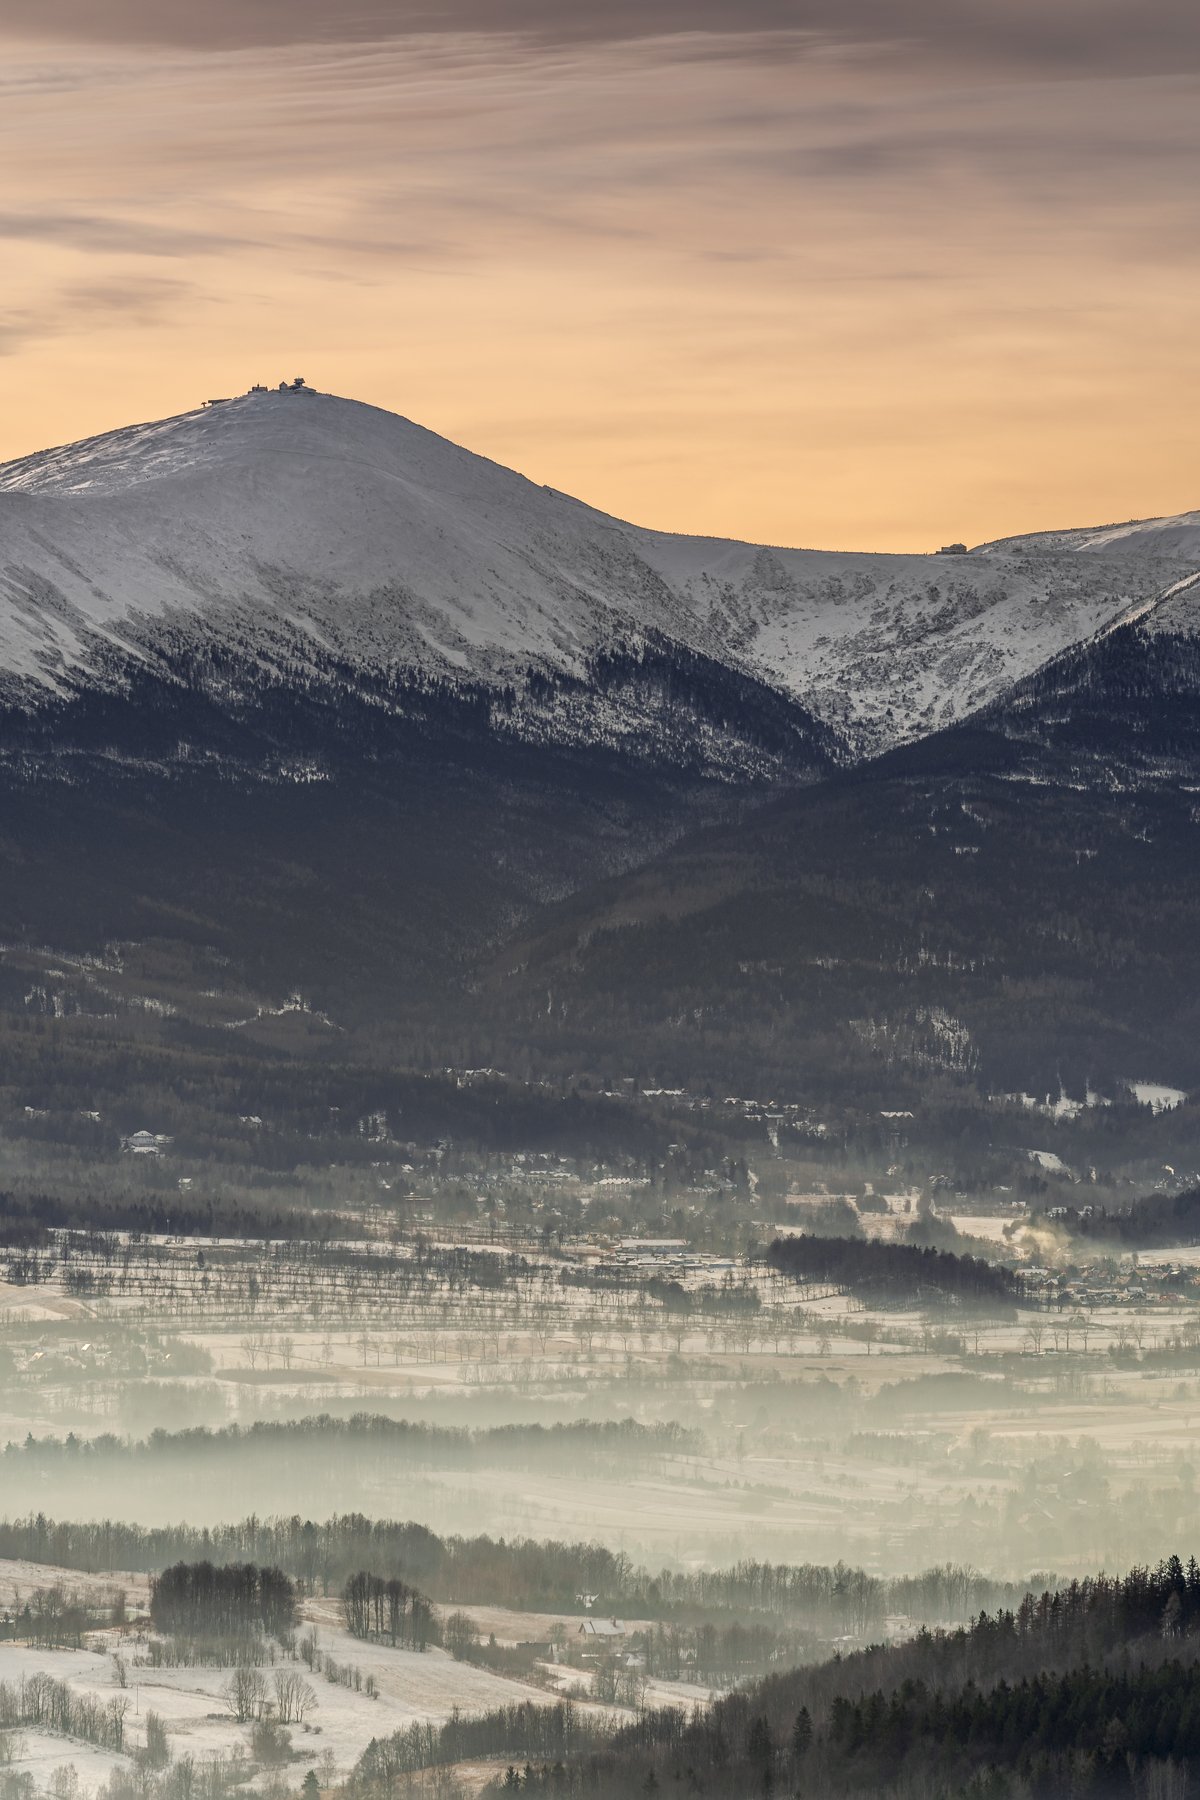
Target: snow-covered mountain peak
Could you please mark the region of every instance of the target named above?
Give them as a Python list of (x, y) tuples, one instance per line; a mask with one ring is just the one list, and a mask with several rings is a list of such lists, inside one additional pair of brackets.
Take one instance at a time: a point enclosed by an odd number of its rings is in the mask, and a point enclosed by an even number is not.
[(457, 495), (511, 494), (534, 486), (516, 473), (458, 446), (406, 418), (359, 401), (290, 386), (278, 389), (258, 389), (162, 420), (124, 427), (70, 445), (44, 450), (0, 467), (0, 492), (66, 496), (115, 496), (152, 482), (185, 480), (229, 470), (240, 473), (288, 463), (315, 481), (352, 480), (356, 467), (382, 478), (420, 482)]
[(603, 643), (632, 630), (687, 638), (687, 620), (669, 592), (643, 566), (631, 572), (632, 550), (613, 522), (399, 416), (359, 402), (307, 391), (267, 390), (23, 458), (0, 469), (0, 662), (12, 675), (50, 681), (91, 661), (87, 645), (105, 641), (133, 650), (168, 619), (176, 635), (191, 617), (253, 651), (257, 637), (287, 636), (375, 666), (421, 666), (487, 681), (533, 666), (577, 671)]
[(968, 555), (882, 555), (795, 550), (657, 532), (626, 524), (460, 447), (407, 419), (355, 400), (295, 388), (259, 390), (162, 421), (131, 426), (0, 466), (0, 682), (71, 688), (121, 659), (144, 659), (203, 636), (264, 662), (414, 670), (488, 686), (520, 685), (531, 671), (586, 680), (597, 656), (649, 642), (683, 650), (763, 681), (822, 716), (864, 752), (927, 733), (984, 705), (1056, 655), (1142, 607), (1200, 566), (1200, 513), (1133, 526), (1005, 540)]
[(265, 422), (258, 395), (247, 395), (237, 400), (148, 423), (125, 427), (74, 443), (33, 453), (0, 468), (0, 491), (25, 494), (98, 495), (122, 492), (148, 481), (181, 476), (219, 464), (241, 447), (250, 454), (253, 438), (264, 434), (246, 428)]

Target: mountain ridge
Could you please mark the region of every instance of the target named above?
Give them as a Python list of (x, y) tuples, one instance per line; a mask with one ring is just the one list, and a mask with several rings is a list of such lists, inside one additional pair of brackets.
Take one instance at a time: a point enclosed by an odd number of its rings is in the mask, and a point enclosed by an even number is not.
[[(1136, 1068), (1185, 1085), (1197, 1076), (1191, 984), (1200, 929), (1187, 884), (1200, 788), (1198, 569), (1189, 514), (1170, 520), (1168, 556), (1156, 527), (1075, 534), (1075, 545), (906, 558), (782, 550), (628, 527), (380, 410), (320, 395), (273, 392), (41, 454), (0, 470), (0, 796), (0, 942), (14, 947), (5, 1006), (23, 1023), (40, 984), (17, 972), (37, 945), (91, 957), (116, 944), (172, 1013), (163, 1032), (227, 1030), (299, 990), (319, 1012), (442, 1065), (620, 1068), (631, 1055), (659, 1080), (728, 1082), (756, 1072), (766, 1088), (873, 1091), (899, 1079), (1000, 1083), (1006, 1092)], [(110, 1003), (80, 980), (68, 999), (88, 1020)], [(1141, 941), (1152, 904), (1164, 920), (1158, 944)]]
[(0, 468), (0, 675), (10, 700), (29, 705), (154, 657), (182, 637), (210, 632), (253, 658), (341, 662), (503, 687), (529, 674), (585, 681), (595, 657), (643, 643), (674, 645), (772, 687), (836, 732), (856, 757), (923, 735), (985, 706), (1015, 682), (1189, 573), (1186, 545), (1175, 538), (1144, 553), (1126, 531), (1117, 548), (1076, 549), (1017, 537), (956, 557), (798, 550), (658, 532), (619, 521), (381, 409), (319, 393), (270, 390), (27, 456)]

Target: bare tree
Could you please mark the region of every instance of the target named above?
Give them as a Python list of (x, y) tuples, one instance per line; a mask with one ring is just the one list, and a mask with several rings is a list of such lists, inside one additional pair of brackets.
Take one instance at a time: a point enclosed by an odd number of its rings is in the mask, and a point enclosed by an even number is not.
[(130, 1703), (128, 1698), (120, 1697), (111, 1700), (106, 1709), (111, 1725), (110, 1743), (112, 1748), (120, 1753), (124, 1749), (124, 1722)]
[(307, 1713), (317, 1704), (315, 1691), (297, 1670), (277, 1670), (274, 1676), (274, 1684), (278, 1719), (280, 1724), (303, 1723)]
[(455, 1611), (446, 1619), (443, 1629), (443, 1640), (445, 1648), (458, 1660), (462, 1660), (478, 1642), (478, 1635), (473, 1619), (467, 1614), (461, 1611)]
[(233, 1671), (221, 1691), (222, 1698), (226, 1701), (238, 1722), (243, 1723), (255, 1720), (260, 1716), (267, 1697), (266, 1683), (261, 1673), (250, 1664), (239, 1664)]

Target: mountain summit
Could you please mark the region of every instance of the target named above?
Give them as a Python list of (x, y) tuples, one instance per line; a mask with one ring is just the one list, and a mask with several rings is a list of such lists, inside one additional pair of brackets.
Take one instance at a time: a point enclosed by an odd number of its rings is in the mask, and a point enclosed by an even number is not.
[(1039, 534), (951, 556), (879, 555), (793, 550), (661, 533), (625, 524), (455, 445), (407, 419), (358, 402), (295, 387), (251, 393), (156, 423), (132, 426), (0, 466), (0, 677), (12, 698), (71, 692), (210, 642), (267, 666), (405, 672), (494, 690), (536, 678), (588, 684), (597, 658), (676, 649), (760, 684), (822, 720), (853, 756), (925, 734), (983, 707), (1017, 681), (1191, 572), (1200, 558), (1200, 515), (1092, 533)]
[[(845, 1069), (937, 1069), (956, 1081), (983, 1069), (1014, 1093), (1070, 1067), (1084, 1079), (1095, 1055), (1190, 1081), (1198, 718), (1200, 516), (1012, 539), (968, 552), (891, 556), (780, 549), (658, 533), (615, 520), (377, 408), (297, 388), (251, 394), (23, 459), (0, 469), (0, 923), (0, 1007), (109, 1018), (124, 1005), (141, 1035), (147, 995), (173, 1032), (240, 1031), (282, 1014), (325, 1046), (333, 1022), (388, 1033), (405, 1057), (492, 1067), (527, 1058), (557, 1071), (642, 1062), (682, 1080), (732, 1082), (748, 1058), (771, 1090)], [(1166, 891), (1179, 895), (1168, 955), (1143, 943), (1143, 920)]]

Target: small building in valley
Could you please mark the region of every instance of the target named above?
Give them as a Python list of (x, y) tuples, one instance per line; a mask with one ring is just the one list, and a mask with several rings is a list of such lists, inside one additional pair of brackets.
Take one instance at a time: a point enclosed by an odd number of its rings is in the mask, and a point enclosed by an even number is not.
[(168, 1137), (142, 1129), (122, 1138), (121, 1147), (125, 1152), (136, 1155), (158, 1155), (164, 1145), (171, 1141)]

